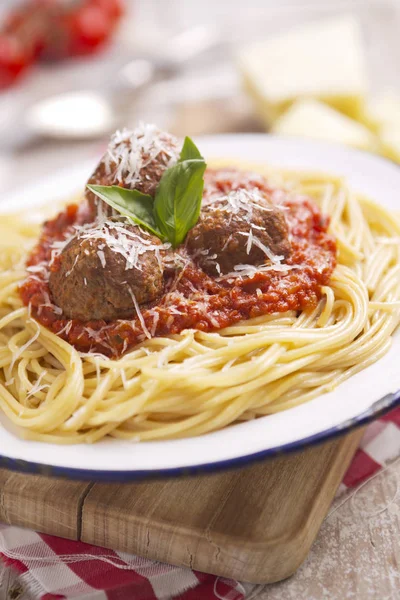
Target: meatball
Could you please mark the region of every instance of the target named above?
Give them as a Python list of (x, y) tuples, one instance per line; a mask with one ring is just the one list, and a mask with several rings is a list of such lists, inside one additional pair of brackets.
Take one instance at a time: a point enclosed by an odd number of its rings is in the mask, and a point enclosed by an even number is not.
[[(160, 180), (165, 170), (177, 161), (179, 155), (178, 140), (173, 135), (159, 130), (153, 125), (139, 125), (134, 131), (125, 130), (116, 132), (112, 137), (106, 153), (87, 183), (98, 185), (116, 185), (131, 189), (135, 189), (143, 193), (154, 196)], [(96, 215), (98, 202), (101, 205), (99, 210), (108, 215), (112, 214), (112, 209), (86, 188), (85, 194), (94, 216)]]
[(158, 238), (144, 233), (136, 226), (118, 222), (109, 221), (101, 226), (84, 230), (72, 238), (56, 259), (49, 280), (50, 291), (55, 304), (60, 307), (66, 317), (83, 321), (100, 320), (110, 321), (116, 319), (133, 317), (136, 313), (135, 306), (151, 302), (161, 295), (163, 288), (162, 246)]
[(226, 274), (234, 270), (235, 265), (242, 264), (261, 265), (277, 256), (285, 258), (290, 254), (290, 247), (288, 227), (282, 210), (267, 202), (257, 190), (249, 191), (242, 189), (230, 193), (203, 207), (198, 223), (188, 234), (186, 241), (186, 247), (202, 269), (210, 275)]

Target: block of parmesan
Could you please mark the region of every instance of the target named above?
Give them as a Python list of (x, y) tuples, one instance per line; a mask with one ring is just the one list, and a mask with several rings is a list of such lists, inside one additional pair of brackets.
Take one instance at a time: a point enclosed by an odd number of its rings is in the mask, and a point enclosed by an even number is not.
[(272, 128), (273, 132), (278, 134), (314, 138), (349, 145), (360, 149), (373, 151), (376, 147), (375, 136), (363, 125), (353, 120), (325, 104), (312, 99), (302, 99), (297, 101), (280, 117), (276, 120)]
[(383, 155), (390, 159), (400, 163), (400, 123), (396, 128), (392, 125), (388, 125), (384, 126), (380, 129), (379, 136), (381, 144), (381, 151)]
[(367, 89), (367, 75), (360, 28), (357, 21), (351, 16), (337, 18), (311, 23), (281, 35), (245, 47), (239, 54), (238, 61), (245, 85), (257, 104), (261, 116), (268, 122), (275, 119), (298, 97), (309, 97), (322, 100), (354, 118), (358, 118)]
[(387, 91), (367, 101), (364, 108), (362, 119), (369, 127), (375, 131), (379, 131), (381, 128), (391, 126), (397, 129), (400, 129), (400, 96), (394, 92), (390, 91)]

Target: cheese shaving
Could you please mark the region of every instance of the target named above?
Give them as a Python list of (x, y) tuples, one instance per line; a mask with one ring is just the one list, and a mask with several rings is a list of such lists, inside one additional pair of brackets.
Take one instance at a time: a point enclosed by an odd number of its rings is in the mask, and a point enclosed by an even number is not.
[(98, 256), (102, 265), (103, 269), (106, 267), (106, 263), (105, 254), (103, 250), (98, 250), (97, 253)]
[(128, 289), (130, 294), (138, 317), (143, 331), (146, 337), (150, 339), (151, 335), (146, 325), (137, 300), (130, 286), (128, 286)]
[(40, 335), (40, 328), (41, 327), (37, 326), (37, 330), (33, 336), (32, 338), (31, 338), (13, 354), (12, 362), (11, 363), (9, 369), (10, 373), (11, 373), (14, 367), (15, 363), (32, 344), (34, 344), (39, 337)]
[(259, 248), (267, 256), (269, 260), (275, 264), (280, 264), (285, 257), (282, 255), (277, 255), (272, 252), (271, 249), (261, 242), (257, 237), (253, 235), (252, 230), (249, 232), (237, 232), (241, 235), (247, 237), (252, 242), (249, 249), (249, 240), (246, 248), (249, 254), (250, 249), (253, 244)]
[(160, 315), (159, 314), (157, 311), (154, 311), (153, 316), (153, 322), (151, 330), (151, 336), (154, 337), (156, 332), (156, 330)]
[(302, 269), (303, 267), (299, 265), (294, 265), (280, 264), (276, 263), (271, 265), (259, 265), (257, 266), (249, 264), (238, 264), (234, 266), (234, 271), (221, 276), (217, 278), (217, 281), (228, 280), (228, 282), (233, 283), (235, 278), (241, 277), (239, 278), (247, 277), (251, 278), (259, 273), (263, 273), (271, 271), (281, 272), (283, 273), (288, 272), (294, 269)]
[[(241, 188), (225, 195), (214, 198), (205, 202), (205, 206), (210, 210), (226, 212), (232, 216), (234, 215), (238, 215), (249, 223), (252, 223), (254, 209), (270, 212), (276, 208), (268, 204), (265, 198), (256, 187), (251, 191)], [(258, 226), (257, 229), (264, 229)]]
[(39, 392), (45, 389), (50, 387), (50, 385), (48, 384), (41, 384), (41, 383), (43, 379), (47, 374), (47, 370), (43, 370), (40, 374), (35, 383), (31, 388), (27, 395), (27, 399), (33, 396)]
[(47, 307), (47, 308), (51, 308), (55, 314), (62, 315), (62, 309), (52, 303), (49, 295), (47, 292), (43, 291), (43, 295), (45, 298), (46, 302), (41, 304), (38, 307), (38, 311), (40, 315), (40, 313), (42, 308)]
[(112, 136), (106, 153), (104, 157), (104, 163), (107, 174), (113, 183), (123, 182), (132, 188), (139, 183), (142, 177), (142, 171), (161, 154), (163, 155), (160, 166), (169, 167), (176, 163), (179, 156), (178, 141), (175, 137), (160, 130), (153, 124), (145, 124), (141, 122), (134, 130), (125, 129), (118, 131)]

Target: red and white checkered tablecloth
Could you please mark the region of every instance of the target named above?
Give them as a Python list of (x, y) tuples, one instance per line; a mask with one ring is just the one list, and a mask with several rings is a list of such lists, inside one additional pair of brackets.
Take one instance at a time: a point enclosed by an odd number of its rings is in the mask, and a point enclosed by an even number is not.
[[(246, 587), (239, 582), (167, 565), (130, 555), (10, 526), (2, 525), (0, 529), (0, 551), (5, 562), (20, 571), (22, 583), (33, 598), (45, 600), (81, 598), (88, 600), (165, 600), (175, 598), (182, 600), (242, 600), (246, 595)], [(384, 464), (400, 456), (400, 407), (368, 426), (360, 446), (338, 492), (340, 494), (372, 477)]]

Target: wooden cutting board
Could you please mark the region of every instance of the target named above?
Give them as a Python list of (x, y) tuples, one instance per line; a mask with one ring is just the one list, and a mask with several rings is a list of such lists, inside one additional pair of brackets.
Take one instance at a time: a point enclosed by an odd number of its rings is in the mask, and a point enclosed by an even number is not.
[(33, 529), (39, 531), (131, 553), (177, 565), (253, 583), (272, 583), (290, 576), (305, 559), (361, 438), (363, 431), (358, 430), (346, 436), (295, 454), (280, 457), (238, 470), (196, 477), (124, 484), (86, 483), (29, 475), (0, 470), (0, 521)]

